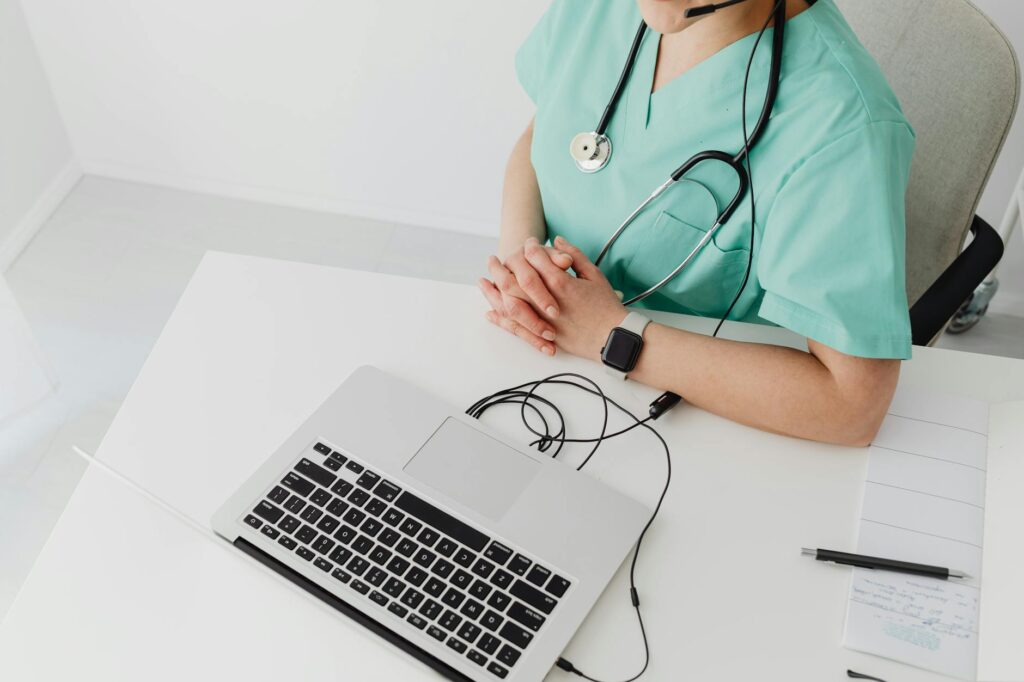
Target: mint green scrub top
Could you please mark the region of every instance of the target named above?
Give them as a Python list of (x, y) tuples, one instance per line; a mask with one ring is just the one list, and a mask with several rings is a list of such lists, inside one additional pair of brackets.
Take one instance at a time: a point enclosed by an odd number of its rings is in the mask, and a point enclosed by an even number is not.
[[(779, 325), (850, 355), (873, 358), (910, 358), (911, 338), (905, 283), (905, 195), (914, 143), (913, 132), (885, 78), (831, 0), (821, 0), (786, 23), (781, 83), (772, 118), (751, 155), (756, 213), (752, 275), (728, 319)], [(569, 154), (569, 142), (577, 133), (594, 129), (618, 79), (641, 17), (635, 0), (555, 0), (516, 54), (518, 80), (536, 105), (531, 159), (538, 179), (549, 238), (561, 235), (593, 258), (627, 215), (690, 156), (709, 148), (733, 154), (744, 146), (740, 112), (744, 72), (756, 34), (736, 41), (651, 94), (660, 35), (648, 30), (630, 78), (607, 131), (614, 147), (609, 164), (596, 174), (580, 173)], [(662, 279), (688, 254), (733, 195), (737, 186), (736, 174), (722, 163), (703, 163), (687, 182), (672, 187), (621, 235), (601, 265), (611, 284), (628, 298)], [(711, 317), (722, 317), (742, 283), (750, 247), (751, 211), (749, 193), (735, 213), (677, 278), (636, 306)], [(761, 109), (769, 75), (771, 28), (762, 40), (752, 66), (747, 105), (748, 128), (753, 128)]]

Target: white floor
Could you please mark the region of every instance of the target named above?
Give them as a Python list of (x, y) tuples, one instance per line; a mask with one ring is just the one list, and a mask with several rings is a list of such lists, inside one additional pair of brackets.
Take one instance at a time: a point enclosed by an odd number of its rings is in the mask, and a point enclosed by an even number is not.
[[(94, 452), (203, 253), (212, 249), (469, 283), (482, 273), (485, 257), (497, 247), (494, 239), (277, 207), (90, 177), (81, 182), (7, 273), (8, 282), (62, 383), (57, 394), (25, 418), (0, 433), (0, 619), (5, 613), (85, 467), (70, 450), (72, 443)], [(943, 338), (941, 345), (976, 352), (1024, 357), (1024, 311), (1014, 304), (998, 307), (967, 335)]]

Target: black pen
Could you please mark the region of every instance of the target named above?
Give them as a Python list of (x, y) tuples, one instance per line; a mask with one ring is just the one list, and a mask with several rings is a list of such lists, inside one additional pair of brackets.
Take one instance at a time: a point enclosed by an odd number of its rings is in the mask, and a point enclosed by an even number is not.
[(883, 558), (867, 556), (824, 549), (816, 549), (802, 548), (801, 553), (806, 556), (810, 556), (820, 561), (871, 569), (885, 570), (926, 576), (945, 580), (951, 578), (968, 579), (972, 577), (964, 572), (939, 567)]

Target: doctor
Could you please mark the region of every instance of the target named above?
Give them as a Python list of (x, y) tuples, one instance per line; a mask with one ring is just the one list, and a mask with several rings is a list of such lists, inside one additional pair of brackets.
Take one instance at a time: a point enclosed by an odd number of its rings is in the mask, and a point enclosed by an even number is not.
[[(517, 76), (538, 110), (513, 149), (506, 172), (499, 248), (479, 286), (491, 307), (487, 319), (549, 356), (560, 350), (606, 364), (611, 373), (676, 393), (695, 405), (747, 425), (804, 438), (860, 446), (872, 441), (893, 395), (902, 359), (910, 358), (911, 338), (904, 280), (905, 194), (915, 137), (884, 77), (831, 0), (734, 0), (708, 13), (707, 0), (555, 0), (516, 54)], [(719, 339), (646, 322), (644, 308), (783, 326), (807, 338), (807, 351)], [(749, 172), (750, 190), (745, 192), (735, 168), (716, 161), (699, 164), (641, 211), (594, 265), (616, 228), (686, 159), (707, 149), (739, 154), (748, 146), (751, 154), (740, 165)], [(773, 32), (782, 18), (781, 71), (776, 100), (770, 103)], [(622, 75), (625, 83), (600, 136), (578, 138), (579, 131), (594, 131)], [(691, 253), (696, 254), (676, 276), (629, 308), (622, 305), (664, 279)], [(773, 104), (761, 135), (752, 145), (749, 136), (766, 104)], [(716, 231), (712, 228), (737, 196), (738, 207)]]

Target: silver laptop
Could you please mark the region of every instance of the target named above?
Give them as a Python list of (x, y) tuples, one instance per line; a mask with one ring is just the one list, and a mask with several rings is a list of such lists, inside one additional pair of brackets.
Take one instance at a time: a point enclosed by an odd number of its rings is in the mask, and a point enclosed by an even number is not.
[(219, 510), (212, 521), (214, 530), (234, 545), (452, 680), (540, 681), (547, 674), (635, 542), (651, 512), (644, 506), (565, 464), (506, 441), (484, 425), (394, 376), (369, 366), (358, 368)]

